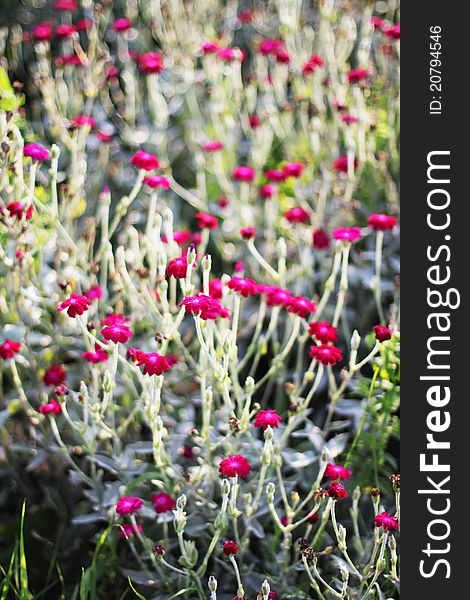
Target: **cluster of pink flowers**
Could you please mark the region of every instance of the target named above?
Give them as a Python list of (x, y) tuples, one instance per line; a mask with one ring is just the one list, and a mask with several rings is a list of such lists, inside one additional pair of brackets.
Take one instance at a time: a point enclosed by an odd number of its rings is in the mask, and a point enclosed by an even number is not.
[(229, 311), (225, 307), (221, 305), (219, 301), (212, 297), (204, 294), (200, 294), (193, 296), (185, 297), (179, 306), (184, 306), (187, 314), (198, 315), (204, 320), (215, 320), (219, 317), (224, 318), (229, 318)]

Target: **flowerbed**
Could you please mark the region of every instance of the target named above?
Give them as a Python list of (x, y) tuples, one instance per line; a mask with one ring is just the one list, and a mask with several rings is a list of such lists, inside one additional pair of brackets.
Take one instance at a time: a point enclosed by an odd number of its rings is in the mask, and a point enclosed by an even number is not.
[(346, 4), (328, 0), (309, 6), (285, 0), (248, 7), (212, 2), (102, 2), (57, 0), (52, 14), (31, 8), (28, 27), (13, 26), (6, 37), (0, 74), (1, 220), (0, 306), (1, 424), (2, 597), (30, 598), (309, 598), (398, 598), (399, 479), (397, 457), (399, 386), (398, 180), (398, 86), (399, 28), (394, 2)]

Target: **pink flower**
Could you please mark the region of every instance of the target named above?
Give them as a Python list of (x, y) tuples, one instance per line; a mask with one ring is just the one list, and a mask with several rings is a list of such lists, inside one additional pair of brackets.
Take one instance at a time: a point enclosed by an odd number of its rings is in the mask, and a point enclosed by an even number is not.
[(100, 130), (95, 133), (96, 138), (102, 142), (104, 143), (108, 143), (112, 140), (113, 136), (113, 131), (108, 131)]
[(70, 11), (74, 11), (78, 9), (78, 5), (77, 0), (56, 0), (54, 3), (53, 8), (56, 10)]
[(89, 290), (85, 291), (84, 294), (90, 301), (97, 300), (101, 299), (103, 296), (103, 292), (102, 288), (98, 285), (97, 284), (92, 286)]
[(92, 129), (96, 127), (96, 122), (94, 118), (90, 116), (84, 115), (78, 115), (72, 119), (71, 123), (73, 127), (79, 128), (84, 127), (88, 127)]
[[(182, 246), (190, 242), (192, 238), (192, 234), (189, 230), (185, 230), (183, 231), (174, 231), (173, 234), (173, 238), (174, 242), (180, 246)], [(161, 239), (164, 243), (168, 243), (168, 238), (164, 235), (163, 234)]]
[(115, 324), (106, 326), (102, 329), (101, 333), (104, 339), (108, 341), (110, 340), (116, 343), (124, 343), (128, 341), (133, 335), (131, 329), (127, 326), (123, 324)]
[(49, 155), (49, 151), (45, 148), (35, 143), (31, 144), (25, 145), (23, 149), (23, 156), (32, 158), (32, 160), (41, 161), (48, 159)]
[(284, 217), (291, 223), (306, 223), (310, 218), (310, 213), (301, 207), (295, 207), (288, 210), (284, 213)]
[(159, 493), (152, 494), (152, 499), (151, 501), (156, 513), (160, 514), (161, 513), (169, 512), (175, 508), (176, 504), (175, 500), (168, 494), (164, 492)]
[(334, 480), (339, 478), (343, 481), (351, 477), (352, 473), (347, 469), (342, 466), (329, 463), (326, 468), (324, 473), (324, 477)]
[(201, 46), (201, 50), (205, 55), (210, 54), (215, 54), (219, 48), (218, 44), (214, 42), (210, 41), (206, 41), (208, 42), (204, 42)]
[(373, 329), (377, 340), (381, 343), (390, 339), (391, 339), (392, 335), (388, 327), (380, 325), (377, 325), (373, 327)]
[(214, 216), (210, 214), (206, 213), (198, 212), (194, 216), (197, 220), (197, 226), (201, 229), (206, 229), (213, 230), (217, 229), (218, 225), (218, 219)]
[(134, 347), (131, 347), (126, 350), (126, 358), (132, 362), (136, 362), (145, 358), (145, 353), (142, 351)]
[(274, 410), (260, 410), (257, 414), (254, 423), (254, 427), (260, 427), (264, 430), (269, 426), (272, 428), (277, 428), (282, 421), (281, 416)]
[(223, 295), (223, 287), (222, 283), (220, 279), (213, 279), (209, 281), (209, 293), (210, 297), (216, 300), (218, 300), (222, 299)]
[(283, 171), (275, 169), (268, 169), (264, 174), (266, 178), (270, 181), (277, 183), (282, 183), (285, 179), (286, 177)]
[(312, 235), (312, 241), (313, 247), (319, 250), (326, 249), (330, 246), (330, 239), (327, 233), (323, 228), (319, 227), (319, 228), (315, 229)]
[[(307, 518), (307, 522), (314, 523), (316, 523), (318, 520), (318, 512), (314, 512), (309, 516)], [(311, 511), (307, 511), (308, 514)]]
[(110, 326), (110, 325), (123, 324), (129, 321), (129, 319), (125, 317), (121, 314), (113, 313), (111, 313), (105, 317), (101, 322), (100, 325), (103, 326), (107, 325)]
[(148, 177), (145, 177), (143, 181), (146, 185), (152, 189), (159, 187), (161, 187), (167, 190), (170, 188), (170, 182), (166, 177), (162, 176), (152, 176)]
[(390, 515), (385, 511), (375, 516), (374, 521), (376, 527), (381, 527), (387, 531), (391, 531), (395, 530), (399, 528), (398, 517)]
[(384, 214), (371, 214), (368, 218), (367, 226), (377, 231), (383, 231), (392, 229), (396, 226), (398, 222), (395, 217)]
[(312, 54), (308, 61), (303, 65), (302, 70), (302, 74), (307, 75), (312, 73), (319, 67), (324, 67), (324, 62), (322, 58), (316, 54)]
[(281, 49), (276, 52), (275, 56), (276, 58), (276, 62), (283, 64), (286, 64), (290, 62), (290, 57), (288, 53), (285, 49)]
[(325, 344), (322, 344), (318, 346), (311, 346), (310, 353), (310, 358), (315, 358), (319, 362), (325, 366), (333, 366), (344, 358), (340, 349), (334, 346)]
[(256, 230), (252, 227), (247, 227), (240, 230), (240, 234), (242, 238), (246, 240), (253, 239), (256, 237)]
[(349, 228), (339, 228), (333, 231), (332, 235), (334, 239), (345, 242), (351, 242), (351, 243), (355, 241), (361, 237), (361, 231), (359, 227), (353, 227)]
[[(188, 266), (187, 257), (186, 253), (181, 256), (171, 260), (167, 265), (166, 270), (166, 276), (168, 277), (172, 276), (177, 279), (182, 279), (186, 277)], [(193, 266), (195, 267), (195, 263)]]
[(88, 19), (84, 18), (86, 19), (81, 19), (76, 22), (76, 27), (77, 31), (85, 31), (91, 28), (94, 22), (90, 19)]
[(200, 318), (204, 320), (215, 320), (217, 317), (228, 318), (229, 314), (228, 310), (224, 307), (215, 299), (203, 294), (198, 294), (197, 296), (185, 297), (179, 306), (185, 306), (185, 310), (187, 314), (195, 315), (199, 314)]
[(221, 475), (232, 478), (238, 476), (246, 478), (250, 472), (251, 467), (246, 458), (241, 455), (230, 455), (221, 461), (219, 467), (219, 471)]
[[(348, 171), (348, 158), (345, 154), (338, 157), (338, 158), (333, 161), (333, 168), (338, 172), (347, 173)], [(354, 159), (354, 169), (356, 169), (358, 165), (357, 159)]]
[(122, 523), (124, 524), (119, 525), (119, 537), (122, 539), (126, 539), (129, 537), (136, 535), (137, 533), (141, 533), (143, 529), (141, 525), (137, 525), (137, 527), (136, 527), (132, 524), (126, 523)]
[(13, 358), (15, 354), (19, 353), (21, 345), (20, 342), (14, 341), (9, 339), (5, 339), (5, 340), (0, 346), (0, 358), (4, 360)]
[(57, 308), (59, 312), (66, 310), (70, 317), (74, 318), (78, 315), (81, 315), (89, 309), (90, 301), (85, 296), (73, 293), (72, 293), (69, 298), (63, 301), (59, 304)]
[(275, 194), (277, 190), (276, 186), (269, 184), (265, 184), (260, 188), (259, 193), (261, 197), (266, 199), (271, 197)]
[(62, 384), (58, 384), (60, 385), (55, 386), (54, 390), (54, 394), (57, 396), (63, 396), (68, 394), (69, 393), (69, 389), (66, 385)]
[(258, 48), (258, 52), (264, 55), (274, 55), (284, 48), (284, 45), (282, 41), (277, 39), (265, 39), (259, 44)]
[(352, 84), (357, 83), (366, 79), (369, 75), (369, 73), (367, 69), (351, 69), (347, 74), (347, 81)]
[(132, 26), (132, 22), (130, 19), (126, 18), (118, 18), (120, 19), (116, 19), (112, 25), (112, 29), (117, 32), (124, 32), (129, 30)]
[(241, 294), (245, 297), (256, 294), (257, 292), (257, 285), (255, 281), (251, 279), (247, 278), (236, 277), (232, 277), (227, 283), (227, 287), (232, 290)]
[(229, 201), (228, 198), (224, 197), (220, 197), (217, 201), (217, 203), (220, 208), (224, 208), (228, 206), (229, 205)]
[(249, 116), (249, 123), (252, 129), (255, 129), (261, 125), (261, 120), (259, 116), (255, 114), (253, 114)]
[(143, 502), (140, 498), (133, 496), (128, 497), (124, 496), (117, 501), (116, 507), (116, 513), (120, 515), (133, 514), (137, 512), (143, 506)]
[(336, 500), (348, 498), (348, 494), (344, 487), (339, 482), (335, 481), (330, 484), (330, 485), (327, 491), (330, 497), (335, 499)]
[(377, 16), (372, 16), (371, 19), (371, 23), (374, 28), (377, 29), (381, 30), (384, 25), (384, 20), (381, 18)]
[(45, 372), (43, 378), (43, 383), (47, 386), (55, 386), (63, 384), (66, 380), (67, 374), (63, 367), (59, 364), (52, 364)]
[(97, 364), (108, 361), (108, 352), (104, 349), (98, 345), (95, 345), (95, 351), (86, 351), (82, 353), (82, 357), (88, 362), (93, 364)]
[(159, 167), (159, 163), (158, 159), (155, 155), (139, 150), (132, 156), (131, 160), (131, 164), (137, 168), (141, 170), (150, 171)]
[(210, 141), (203, 144), (202, 149), (205, 152), (212, 152), (220, 150), (224, 148), (224, 144), (220, 141), (214, 140), (215, 141)]
[(238, 551), (238, 547), (236, 543), (232, 540), (226, 540), (223, 545), (223, 551), (226, 556), (235, 555)]
[(267, 290), (267, 306), (283, 306), (287, 307), (293, 299), (291, 293), (287, 290), (273, 286)]
[(50, 41), (52, 38), (52, 28), (53, 22), (43, 22), (34, 26), (32, 33), (33, 39), (37, 41)]
[(248, 166), (239, 165), (232, 170), (232, 177), (235, 181), (242, 182), (252, 182), (255, 177), (255, 172), (253, 168)]
[(250, 10), (242, 10), (238, 15), (238, 17), (241, 23), (246, 24), (251, 23), (254, 17), (254, 12)]
[(137, 61), (140, 71), (146, 74), (161, 73), (164, 68), (164, 64), (163, 57), (160, 53), (154, 52), (149, 52), (140, 55), (137, 57)]
[(298, 296), (291, 298), (287, 305), (289, 312), (294, 313), (299, 315), (300, 317), (305, 318), (309, 312), (314, 313), (316, 309), (316, 304), (308, 299), (302, 296)]
[(143, 352), (137, 356), (137, 366), (144, 366), (143, 373), (149, 375), (154, 375), (161, 376), (164, 372), (168, 372), (170, 368), (168, 361), (165, 357), (159, 354), (154, 352), (150, 353), (145, 353)]
[(72, 34), (76, 32), (76, 29), (74, 25), (70, 24), (61, 24), (56, 27), (54, 32), (57, 37), (59, 38), (63, 38), (71, 36)]
[(319, 342), (326, 343), (333, 342), (337, 341), (337, 329), (327, 322), (310, 322), (309, 325), (309, 334), (315, 337)]
[(30, 220), (32, 215), (33, 209), (32, 203), (25, 212), (25, 207), (21, 202), (15, 201), (16, 202), (11, 202), (6, 205), (7, 211), (8, 209), (9, 214), (12, 218), (15, 217), (20, 220), (25, 216), (26, 220)]
[(215, 53), (219, 59), (225, 62), (231, 62), (237, 59), (241, 58), (240, 50), (229, 47), (218, 47)]
[(60, 414), (62, 410), (61, 405), (54, 400), (50, 399), (48, 403), (45, 404), (38, 407), (38, 411), (45, 416), (52, 414), (58, 415)]
[(357, 118), (353, 116), (348, 114), (345, 114), (341, 116), (341, 119), (344, 123), (348, 125), (356, 123), (358, 120)]
[(389, 38), (389, 39), (396, 40), (400, 39), (400, 25), (399, 23), (392, 26), (388, 27), (383, 30), (385, 36)]
[(284, 165), (282, 169), (283, 173), (286, 178), (289, 177), (293, 177), (297, 178), (301, 176), (304, 169), (304, 165), (301, 163), (292, 162)]

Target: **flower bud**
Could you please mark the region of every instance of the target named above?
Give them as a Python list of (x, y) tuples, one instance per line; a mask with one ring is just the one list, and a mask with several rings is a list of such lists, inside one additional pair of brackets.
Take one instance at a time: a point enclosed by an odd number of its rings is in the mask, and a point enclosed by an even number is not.
[(222, 482), (221, 487), (222, 485), (222, 493), (227, 496), (229, 495), (231, 487), (228, 479), (223, 479)]
[(273, 436), (273, 431), (272, 427), (268, 425), (264, 431), (264, 438), (266, 441), (271, 440), (272, 440)]
[(60, 155), (60, 149), (56, 144), (52, 144), (51, 149), (51, 158), (54, 159), (58, 159)]
[(191, 244), (187, 252), (187, 262), (189, 266), (192, 266), (196, 261), (197, 256), (194, 244)]
[(185, 495), (186, 494), (183, 494), (177, 498), (176, 505), (179, 511), (180, 510), (184, 510), (184, 509), (186, 505), (187, 499)]
[(217, 581), (215, 577), (211, 575), (209, 578), (208, 585), (210, 592), (215, 593), (217, 589)]
[(253, 394), (255, 383), (254, 379), (251, 377), (247, 377), (245, 381), (245, 390), (247, 395), (250, 396)]
[(202, 258), (201, 263), (202, 269), (205, 271), (210, 271), (211, 269), (212, 262), (211, 255), (209, 254), (207, 254)]
[(354, 331), (351, 338), (351, 350), (353, 351), (357, 351), (359, 347), (361, 340), (361, 338), (357, 330), (354, 330)]
[(269, 482), (266, 487), (266, 492), (268, 505), (269, 504), (274, 502), (275, 487), (275, 485), (273, 482)]
[(268, 600), (270, 592), (271, 591), (270, 586), (267, 580), (265, 579), (262, 584), (261, 589), (262, 594), (263, 596), (263, 600)]

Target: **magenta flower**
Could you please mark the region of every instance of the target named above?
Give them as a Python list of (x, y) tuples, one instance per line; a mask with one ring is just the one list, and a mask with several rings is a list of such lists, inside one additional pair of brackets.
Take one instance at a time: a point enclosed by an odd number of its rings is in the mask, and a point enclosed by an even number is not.
[(86, 351), (82, 353), (82, 357), (88, 362), (93, 364), (97, 364), (108, 361), (108, 352), (104, 349), (97, 345), (95, 347), (95, 351)]
[[(335, 170), (340, 173), (347, 173), (348, 171), (348, 158), (346, 154), (339, 156), (338, 158), (334, 160), (332, 165)], [(354, 159), (354, 170), (358, 167), (358, 163), (357, 159)]]
[(390, 515), (385, 511), (375, 516), (374, 521), (376, 527), (381, 527), (387, 531), (391, 531), (395, 530), (399, 528), (398, 517)]
[(335, 481), (331, 483), (327, 491), (328, 495), (332, 498), (336, 499), (334, 500), (344, 499), (348, 497), (348, 493), (347, 492), (341, 483)]
[(34, 40), (39, 41), (50, 41), (52, 38), (52, 30), (53, 22), (43, 22), (38, 24), (33, 27), (32, 36)]
[(276, 194), (277, 188), (276, 186), (270, 184), (266, 184), (261, 187), (259, 191), (259, 195), (263, 198), (267, 199), (270, 198)]
[(137, 168), (141, 170), (150, 171), (159, 167), (159, 163), (158, 159), (155, 155), (139, 150), (131, 158), (131, 164)]
[(325, 478), (333, 480), (340, 479), (343, 481), (347, 479), (352, 475), (351, 471), (340, 465), (334, 465), (329, 463), (326, 468), (324, 474)]
[(47, 386), (56, 386), (62, 384), (66, 381), (67, 376), (66, 372), (63, 367), (59, 364), (52, 364), (45, 372), (43, 378), (43, 383)]
[(137, 358), (137, 366), (144, 366), (143, 373), (149, 375), (155, 375), (160, 376), (165, 372), (169, 371), (170, 367), (167, 359), (163, 356), (155, 352), (150, 353), (146, 353), (142, 352)]
[(381, 343), (390, 339), (391, 339), (392, 335), (389, 328), (385, 326), (379, 325), (377, 325), (373, 327), (373, 329), (377, 340)]
[(238, 547), (236, 543), (232, 540), (226, 540), (223, 545), (223, 551), (226, 556), (235, 555), (238, 551)]
[(224, 144), (219, 141), (215, 140), (213, 141), (209, 141), (202, 145), (202, 149), (203, 151), (208, 153), (213, 152), (220, 150), (224, 148)]
[(285, 181), (286, 177), (286, 176), (283, 171), (276, 169), (268, 169), (264, 174), (266, 178), (267, 179), (272, 182), (277, 183), (281, 183)]
[(78, 9), (78, 4), (77, 0), (56, 0), (53, 5), (53, 8), (56, 10), (70, 11), (74, 11)]
[(272, 428), (277, 428), (282, 421), (281, 416), (274, 410), (260, 410), (256, 415), (254, 423), (254, 427), (260, 427), (264, 430), (269, 426)]
[(379, 231), (391, 230), (396, 226), (398, 222), (395, 217), (384, 214), (371, 214), (368, 218), (367, 226), (373, 229)]
[(73, 127), (79, 128), (84, 127), (88, 127), (92, 129), (96, 127), (96, 122), (94, 118), (90, 116), (86, 115), (78, 115), (72, 119), (71, 123)]
[(310, 213), (301, 207), (295, 207), (288, 210), (284, 213), (284, 218), (291, 223), (305, 223), (309, 221), (310, 217)]
[(101, 322), (100, 324), (101, 326), (110, 325), (123, 324), (129, 321), (129, 319), (125, 317), (121, 314), (113, 313), (111, 313), (105, 317)]
[(132, 22), (130, 19), (126, 18), (120, 18), (115, 20), (111, 27), (114, 31), (119, 32), (124, 32), (129, 30), (132, 26)]
[(149, 177), (145, 177), (143, 181), (146, 185), (152, 189), (159, 187), (168, 190), (170, 187), (170, 181), (166, 177), (162, 176), (151, 176)]
[(309, 334), (315, 337), (315, 339), (323, 343), (328, 343), (337, 341), (337, 329), (327, 322), (310, 322), (309, 325)]
[(150, 52), (139, 55), (137, 58), (137, 61), (140, 71), (146, 74), (160, 73), (164, 70), (164, 65), (163, 56), (156, 52)]
[(307, 315), (307, 313), (314, 313), (316, 309), (316, 304), (310, 300), (302, 296), (297, 296), (292, 298), (287, 305), (289, 312), (297, 314), (304, 319)]
[(20, 342), (14, 341), (9, 339), (5, 339), (5, 340), (0, 346), (0, 358), (4, 360), (14, 358), (15, 354), (19, 353), (21, 345)]
[(252, 167), (240, 165), (236, 167), (232, 170), (232, 177), (235, 181), (242, 182), (252, 182), (255, 177), (255, 172)]
[(197, 226), (201, 229), (206, 229), (213, 230), (217, 229), (218, 225), (218, 219), (214, 216), (210, 214), (206, 213), (198, 212), (194, 216), (197, 220)]
[(199, 314), (200, 318), (204, 320), (214, 320), (218, 317), (229, 318), (229, 311), (224, 307), (215, 299), (203, 294), (198, 294), (197, 296), (185, 297), (179, 306), (185, 306), (185, 310), (187, 314), (195, 315)]
[(246, 458), (241, 455), (230, 455), (221, 461), (219, 466), (219, 470), (220, 474), (226, 477), (234, 477), (239, 476), (243, 478), (247, 477), (250, 472), (251, 467)]
[(347, 81), (350, 83), (354, 84), (364, 80), (369, 76), (369, 73), (367, 69), (351, 69), (347, 74)]
[(124, 496), (117, 501), (116, 507), (116, 513), (120, 515), (133, 514), (137, 512), (143, 506), (143, 502), (140, 498), (133, 496), (128, 497)]
[(291, 293), (287, 290), (275, 286), (271, 286), (264, 292), (267, 293), (267, 306), (281, 306), (288, 307), (293, 299)]
[(175, 508), (176, 504), (175, 500), (167, 493), (162, 492), (160, 493), (156, 493), (152, 495), (152, 499), (151, 501), (156, 513), (160, 514), (162, 513), (169, 512)]
[(31, 144), (25, 145), (23, 149), (23, 155), (26, 157), (30, 157), (32, 160), (39, 161), (47, 160), (49, 157), (49, 151), (45, 148), (35, 143)]
[(240, 233), (241, 237), (246, 240), (253, 239), (256, 237), (256, 230), (252, 227), (241, 228)]
[(213, 279), (209, 281), (209, 293), (210, 297), (216, 300), (218, 300), (222, 299), (223, 295), (223, 287), (222, 283), (220, 279)]
[(134, 347), (131, 347), (126, 350), (126, 358), (132, 362), (136, 362), (145, 358), (145, 352), (142, 351)]
[[(166, 270), (166, 276), (168, 277), (172, 276), (177, 279), (183, 279), (186, 277), (188, 266), (187, 255), (185, 254), (181, 256), (171, 260), (167, 265)], [(194, 263), (193, 267), (194, 269), (196, 265)]]
[(85, 290), (84, 294), (90, 301), (97, 300), (101, 299), (103, 296), (103, 292), (102, 288), (98, 285), (94, 285), (86, 291)]
[(74, 318), (78, 315), (81, 315), (89, 309), (90, 301), (85, 296), (77, 294), (72, 293), (69, 298), (60, 303), (57, 308), (59, 312), (66, 310), (70, 317)]
[(56, 27), (54, 31), (55, 36), (59, 38), (64, 38), (69, 37), (76, 32), (76, 29), (74, 25), (70, 24), (61, 24)]
[(358, 120), (357, 118), (353, 116), (348, 114), (345, 114), (341, 116), (341, 119), (345, 124), (350, 125), (355, 123), (359, 121)]
[(284, 48), (284, 44), (282, 40), (276, 39), (265, 39), (259, 44), (258, 48), (258, 52), (264, 55), (275, 55)]
[(215, 54), (219, 48), (218, 44), (214, 42), (210, 41), (205, 41), (201, 46), (201, 50), (205, 55), (210, 54)]
[(48, 403), (45, 404), (38, 407), (38, 411), (45, 416), (49, 415), (50, 414), (59, 415), (62, 411), (61, 405), (54, 400), (50, 399)]
[(358, 227), (352, 227), (348, 228), (340, 228), (333, 230), (332, 237), (337, 240), (345, 242), (351, 242), (351, 243), (355, 241), (361, 237), (361, 229)]
[(301, 163), (294, 162), (290, 162), (290, 163), (285, 164), (282, 169), (283, 173), (286, 178), (289, 177), (293, 177), (297, 178), (301, 176), (304, 169), (304, 165)]
[(322, 344), (318, 346), (311, 346), (310, 353), (310, 358), (313, 358), (325, 366), (333, 366), (344, 358), (340, 349), (334, 346), (326, 344)]
[(399, 23), (392, 26), (388, 27), (383, 30), (384, 35), (390, 39), (395, 40), (396, 40), (400, 39), (400, 25)]
[(236, 277), (232, 277), (227, 283), (227, 287), (232, 290), (241, 294), (245, 297), (256, 294), (257, 292), (257, 285), (255, 281), (251, 279), (247, 278)]

